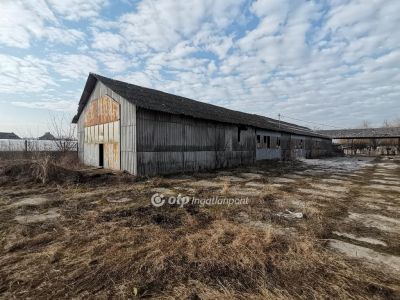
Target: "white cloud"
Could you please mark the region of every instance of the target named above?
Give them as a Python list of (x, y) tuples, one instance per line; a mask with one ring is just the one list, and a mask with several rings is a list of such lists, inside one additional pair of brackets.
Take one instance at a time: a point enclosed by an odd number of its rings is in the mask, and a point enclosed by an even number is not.
[(258, 0), (253, 3), (251, 7), (251, 11), (260, 18), (262, 18), (263, 22), (264, 33), (268, 34), (272, 34), (278, 30), (280, 25), (282, 25), (286, 22), (286, 18), (288, 13), (290, 4), (294, 5), (296, 3), (285, 0)]
[(44, 91), (47, 87), (56, 85), (53, 79), (49, 76), (46, 62), (31, 56), (27, 56), (23, 58), (0, 54), (0, 92), (9, 94), (16, 93), (24, 93)]
[(43, 36), (47, 38), (50, 42), (56, 42), (64, 44), (71, 45), (75, 43), (84, 39), (85, 34), (82, 32), (78, 30), (74, 29), (65, 29), (54, 27), (46, 27), (43, 33)]
[(94, 56), (103, 63), (107, 70), (112, 72), (113, 73), (119, 73), (123, 72), (129, 68), (133, 67), (137, 65), (137, 61), (133, 59), (127, 59), (125, 56), (118, 54), (110, 52), (94, 52)]
[(149, 48), (157, 52), (166, 51), (185, 39), (189, 39), (204, 26), (204, 23), (209, 23), (216, 29), (221, 29), (232, 23), (234, 19), (240, 12), (240, 7), (243, 1), (233, 0), (210, 0), (198, 1), (180, 0), (174, 1), (162, 0), (155, 3), (150, 0), (143, 0), (137, 6), (137, 10), (132, 13), (127, 13), (120, 18), (120, 34), (123, 35), (127, 42), (129, 51), (136, 53), (146, 52)]
[(51, 42), (68, 44), (72, 44), (83, 39), (84, 35), (80, 30), (64, 28), (57, 19), (51, 10), (43, 0), (39, 0), (34, 2), (30, 1), (12, 0), (5, 0), (0, 2), (0, 10), (2, 13), (0, 20), (0, 44), (12, 47), (23, 48), (29, 48), (31, 44), (32, 39), (46, 39)]
[(72, 112), (76, 111), (76, 103), (71, 101), (65, 100), (55, 100), (47, 99), (49, 100), (35, 101), (12, 101), (11, 103), (12, 105), (22, 107), (36, 109), (42, 109), (54, 111), (67, 112), (67, 111)]
[(154, 78), (150, 75), (145, 72), (131, 72), (124, 76), (118, 76), (117, 79), (131, 83), (137, 85), (147, 87), (152, 87), (155, 82)]
[(47, 0), (51, 6), (57, 13), (62, 15), (65, 18), (69, 20), (77, 20), (85, 18), (93, 17), (97, 16), (103, 7), (107, 4), (107, 0), (89, 0), (91, 1), (83, 0)]
[(233, 42), (232, 37), (222, 37), (216, 36), (212, 38), (208, 40), (208, 41), (205, 45), (205, 49), (214, 53), (218, 56), (219, 59), (224, 59), (229, 51), (233, 45)]
[(2, 16), (0, 19), (0, 43), (10, 46), (22, 48), (26, 48), (30, 46), (30, 42), (31, 36), (41, 36), (44, 28), (45, 21), (55, 21), (55, 17), (43, 1), (37, 1), (37, 3), (10, 0), (5, 0), (0, 2), (0, 11), (2, 12)]
[(123, 44), (123, 39), (119, 34), (115, 34), (111, 32), (100, 32), (96, 30), (94, 30), (92, 36), (93, 34), (93, 43), (91, 44), (92, 48), (97, 49), (99, 49), (105, 51), (120, 51), (124, 49), (121, 49)]
[(51, 59), (52, 62), (51, 65), (54, 71), (62, 76), (73, 79), (77, 80), (86, 78), (90, 72), (98, 72), (98, 68), (97, 61), (91, 57), (86, 55), (76, 54), (66, 54), (64, 55), (54, 55)]
[[(241, 110), (276, 117), (278, 113), (312, 121), (335, 123), (340, 126), (351, 126), (358, 118), (387, 119), (398, 117), (400, 88), (400, 35), (395, 34), (400, 26), (400, 2), (396, 0), (355, 1), (339, 0), (331, 2), (298, 0), (258, 0), (246, 3), (242, 0), (185, 0), (143, 0), (131, 3), (132, 9), (119, 16), (107, 13), (107, 18), (99, 14), (105, 6), (112, 11), (112, 1), (59, 0), (37, 1), (37, 7), (30, 2), (6, 0), (0, 3), (0, 9), (6, 12), (6, 21), (0, 19), (0, 44), (22, 48), (32, 45), (46, 47), (44, 42), (77, 45), (76, 49), (49, 48), (53, 51), (48, 60), (44, 55), (16, 57), (6, 55), (0, 56), (0, 92), (43, 91), (55, 84), (82, 86), (89, 72), (98, 72), (130, 82)], [(66, 25), (85, 23), (84, 29)], [(54, 70), (54, 79), (49, 76), (48, 69)], [(34, 106), (45, 105), (35, 100)]]

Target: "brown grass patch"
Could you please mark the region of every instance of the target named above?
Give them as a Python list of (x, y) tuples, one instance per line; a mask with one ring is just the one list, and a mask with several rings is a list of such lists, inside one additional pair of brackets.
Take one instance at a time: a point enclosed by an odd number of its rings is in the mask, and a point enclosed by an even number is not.
[[(368, 269), (356, 261), (348, 259), (327, 247), (327, 239), (344, 218), (351, 203), (350, 197), (330, 204), (329, 199), (322, 204), (331, 205), (322, 209), (313, 205), (318, 200), (308, 196), (306, 200), (291, 189), (282, 189), (267, 185), (262, 195), (252, 198), (248, 205), (237, 207), (203, 207), (189, 204), (182, 208), (168, 205), (158, 208), (150, 206), (150, 188), (177, 186), (172, 179), (161, 177), (134, 183), (115, 180), (93, 183), (60, 184), (54, 191), (61, 200), (46, 205), (15, 210), (4, 209), (20, 191), (19, 185), (10, 183), (4, 187), (4, 193), (11, 198), (0, 203), (1, 239), (0, 279), (0, 298), (104, 298), (207, 299), (329, 299), (333, 298), (348, 299), (396, 299), (400, 294), (400, 280), (378, 270)], [(15, 224), (13, 220), (16, 214), (24, 214), (34, 209), (43, 214), (51, 207), (56, 205), (62, 217), (55, 222), (29, 226)], [(284, 199), (304, 201), (306, 205), (298, 210), (304, 214), (304, 218), (291, 220), (276, 217), (276, 213), (293, 207)], [(22, 194), (44, 194), (43, 184), (31, 183)], [(124, 203), (111, 203), (107, 200), (121, 197), (132, 197), (135, 201)], [(196, 195), (211, 195), (213, 191), (202, 188), (196, 190)], [(349, 197), (356, 195), (351, 191)]]

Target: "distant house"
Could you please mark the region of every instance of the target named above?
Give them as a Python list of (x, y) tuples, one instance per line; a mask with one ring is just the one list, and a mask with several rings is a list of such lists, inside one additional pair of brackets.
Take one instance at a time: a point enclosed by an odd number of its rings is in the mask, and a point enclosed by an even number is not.
[(49, 132), (46, 132), (44, 135), (38, 138), (40, 140), (53, 140), (57, 139)]
[(16, 134), (12, 132), (10, 133), (4, 132), (0, 132), (0, 139), (20, 139), (20, 137), (16, 135)]

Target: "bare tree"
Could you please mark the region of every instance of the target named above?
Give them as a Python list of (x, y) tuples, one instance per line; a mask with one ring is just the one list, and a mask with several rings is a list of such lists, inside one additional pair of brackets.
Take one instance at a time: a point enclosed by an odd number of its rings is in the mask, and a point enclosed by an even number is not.
[(76, 132), (76, 126), (71, 124), (70, 119), (63, 114), (58, 116), (54, 115), (50, 116), (50, 127), (56, 139), (54, 140), (57, 150), (62, 152), (75, 151), (77, 147)]
[(370, 126), (370, 122), (367, 120), (363, 120), (362, 123), (361, 128), (369, 128)]

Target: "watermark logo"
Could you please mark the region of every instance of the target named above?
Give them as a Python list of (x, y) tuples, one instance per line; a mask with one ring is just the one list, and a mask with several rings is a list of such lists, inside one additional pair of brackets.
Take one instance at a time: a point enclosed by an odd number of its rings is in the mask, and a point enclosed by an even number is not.
[(164, 205), (165, 201), (164, 196), (163, 194), (155, 193), (156, 194), (152, 195), (151, 200), (151, 204), (156, 207), (160, 207)]
[(156, 193), (151, 197), (151, 204), (156, 207), (160, 207), (167, 203), (170, 205), (178, 205), (182, 207), (190, 202), (190, 197), (179, 194), (176, 196), (171, 196), (167, 198), (162, 194)]
[(187, 204), (198, 205), (202, 207), (206, 206), (219, 205), (227, 205), (227, 206), (248, 204), (249, 200), (248, 197), (244, 198), (230, 198), (217, 196), (206, 198), (200, 198), (187, 196), (183, 196), (181, 193), (176, 196), (172, 196), (166, 197), (162, 194), (156, 193), (151, 196), (151, 204), (155, 207), (160, 207), (166, 204), (171, 205), (177, 205), (181, 207)]

